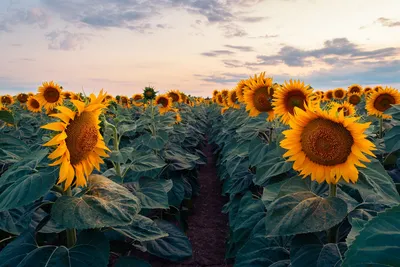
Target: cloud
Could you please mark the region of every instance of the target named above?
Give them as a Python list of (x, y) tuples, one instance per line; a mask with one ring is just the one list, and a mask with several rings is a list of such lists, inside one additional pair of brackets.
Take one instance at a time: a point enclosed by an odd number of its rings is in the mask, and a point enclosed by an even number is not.
[(240, 21), (250, 23), (255, 23), (263, 21), (269, 19), (269, 17), (257, 17), (252, 16), (248, 17), (243, 17), (239, 18)]
[(18, 25), (36, 25), (42, 28), (47, 28), (50, 21), (50, 17), (44, 9), (40, 8), (31, 8), (29, 9), (18, 9), (10, 10), (3, 19), (0, 20), (0, 31), (8, 32), (12, 32), (12, 28)]
[(346, 38), (336, 38), (324, 42), (323, 48), (311, 50), (306, 50), (300, 49), (290, 46), (283, 46), (277, 54), (269, 56), (261, 55), (257, 56), (258, 62), (251, 64), (262, 65), (275, 65), (283, 63), (289, 66), (311, 66), (313, 62), (312, 60), (315, 59), (321, 60), (327, 64), (333, 65), (342, 60), (342, 59), (347, 60), (347, 63), (361, 60), (372, 59), (376, 59), (376, 60), (397, 55), (400, 49), (394, 47), (390, 47), (368, 51), (361, 48), (357, 45), (351, 42)]
[(395, 21), (387, 18), (381, 17), (379, 18), (374, 22), (377, 23), (378, 23), (385, 27), (400, 27), (400, 21)]
[(234, 52), (227, 50), (213, 50), (213, 51), (201, 53), (201, 55), (209, 57), (216, 57), (222, 55), (230, 55), (235, 54)]
[(220, 74), (206, 75), (198, 74), (194, 74), (195, 77), (202, 81), (211, 83), (222, 84), (236, 83), (243, 79), (248, 79), (250, 75), (237, 73), (222, 73)]
[(238, 26), (238, 25), (230, 23), (231, 24), (226, 24), (221, 27), (224, 32), (224, 35), (226, 38), (241, 37), (247, 36), (248, 34), (245, 30)]
[(90, 35), (86, 34), (78, 33), (72, 33), (66, 30), (62, 30), (60, 31), (53, 31), (47, 34), (46, 33), (46, 37), (50, 42), (48, 46), (49, 49), (58, 50), (66, 50), (64, 51), (71, 50), (82, 49), (85, 42), (88, 42), (90, 39)]
[(224, 46), (232, 49), (234, 49), (244, 52), (249, 52), (253, 51), (253, 48), (249, 46), (240, 46), (230, 45), (226, 45)]

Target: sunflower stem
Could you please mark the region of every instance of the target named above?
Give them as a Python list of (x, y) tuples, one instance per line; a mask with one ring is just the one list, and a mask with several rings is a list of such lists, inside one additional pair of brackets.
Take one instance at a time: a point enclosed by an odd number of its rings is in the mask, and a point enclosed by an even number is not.
[(379, 138), (382, 138), (383, 134), (383, 117), (380, 117), (379, 122)]
[[(339, 228), (338, 225), (336, 225), (334, 226), (328, 230), (327, 236), (328, 240), (328, 243), (337, 243), (338, 237), (338, 232)], [(330, 184), (329, 185), (329, 197), (336, 197), (337, 195), (337, 185), (332, 183)]]
[[(76, 242), (76, 229), (72, 228), (70, 229), (66, 229), (67, 247), (70, 248), (74, 246)], [(72, 196), (72, 191), (70, 186), (64, 193), (64, 195), (68, 196)]]
[(61, 194), (62, 196), (64, 194), (64, 190), (62, 189), (63, 188), (57, 185), (53, 185), (52, 190)]
[[(117, 151), (119, 151), (119, 140), (118, 136), (117, 129), (116, 127), (113, 127), (114, 138), (113, 139), (114, 150)], [(123, 177), (121, 173), (120, 163), (116, 162), (115, 161), (115, 166), (116, 174), (122, 178), (122, 184), (123, 182)]]

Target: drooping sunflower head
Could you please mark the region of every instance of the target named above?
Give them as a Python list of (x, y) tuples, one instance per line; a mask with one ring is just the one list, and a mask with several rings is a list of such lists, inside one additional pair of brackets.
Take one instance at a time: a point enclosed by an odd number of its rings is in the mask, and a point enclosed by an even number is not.
[(153, 87), (145, 87), (145, 88), (143, 92), (144, 99), (147, 101), (147, 100), (151, 100), (156, 98), (156, 93)]
[(383, 113), (393, 105), (400, 104), (400, 92), (396, 89), (389, 87), (385, 88), (374, 92), (367, 97), (366, 104), (366, 109), (369, 115), (379, 117), (386, 119), (390, 119), (392, 117), (389, 115)]
[(29, 96), (26, 104), (29, 111), (33, 112), (38, 113), (42, 111), (42, 107), (36, 96)]
[(159, 106), (159, 110), (160, 114), (164, 114), (166, 112), (171, 109), (172, 105), (172, 98), (171, 98), (166, 94), (161, 94), (163, 95), (158, 95), (155, 100), (155, 104)]
[(342, 88), (338, 88), (334, 90), (333, 93), (333, 98), (339, 100), (341, 100), (345, 98), (346, 96), (346, 91)]
[(356, 84), (354, 84), (348, 87), (348, 93), (352, 94), (353, 93), (362, 93), (363, 89), (360, 85)]
[(42, 106), (47, 110), (52, 109), (57, 106), (62, 104), (64, 96), (62, 94), (62, 90), (58, 84), (51, 81), (49, 82), (45, 82), (39, 87), (37, 97)]
[(22, 104), (27, 102), (29, 96), (27, 95), (29, 94), (21, 93), (17, 95), (17, 99), (21, 104), (22, 102)]
[(182, 102), (181, 95), (181, 93), (177, 90), (171, 90), (167, 93), (168, 97), (170, 97), (174, 103), (178, 103)]
[(373, 89), (370, 87), (365, 87), (363, 91), (364, 95), (368, 95), (373, 92)]
[(241, 105), (237, 104), (237, 93), (235, 89), (231, 90), (230, 90), (228, 95), (227, 102), (228, 106), (233, 108), (238, 109), (241, 107), (239, 106)]
[(214, 97), (220, 92), (218, 90), (214, 90), (213, 93), (213, 97)]
[(324, 95), (324, 101), (331, 101), (333, 98), (333, 90), (329, 90), (325, 92)]
[(103, 138), (99, 130), (99, 126), (100, 122), (99, 117), (106, 105), (102, 104), (105, 97), (102, 89), (97, 97), (93, 94), (90, 95), (90, 103), (88, 104), (78, 100), (71, 100), (78, 111), (74, 111), (64, 106), (57, 106), (56, 109), (60, 112), (49, 116), (60, 119), (60, 121), (50, 123), (41, 127), (42, 128), (59, 132), (51, 140), (44, 144), (44, 146), (54, 146), (58, 147), (47, 157), (55, 161), (50, 166), (60, 165), (58, 184), (64, 183), (64, 190), (67, 190), (71, 185), (80, 186), (85, 186), (88, 178), (95, 167), (100, 172), (100, 164), (105, 162), (100, 157), (108, 157), (104, 150), (109, 150), (104, 143)]
[(124, 107), (128, 107), (130, 106), (130, 102), (128, 97), (126, 96), (120, 96), (119, 103), (120, 105)]
[(246, 82), (246, 80), (240, 80), (237, 85), (236, 88), (236, 93), (238, 101), (242, 103), (243, 101), (244, 103), (244, 93), (247, 87)]
[(349, 103), (355, 106), (356, 105), (360, 103), (361, 101), (362, 94), (360, 93), (350, 93), (347, 95), (347, 99)]
[(364, 167), (366, 166), (360, 161), (367, 162), (371, 161), (364, 154), (375, 156), (372, 152), (376, 146), (366, 138), (364, 131), (368, 129), (370, 123), (359, 124), (356, 117), (345, 117), (342, 111), (338, 113), (334, 110), (324, 110), (318, 109), (313, 111), (307, 108), (303, 110), (295, 107), (295, 114), (290, 121), (290, 129), (283, 132), (285, 139), (280, 142), (281, 147), (288, 150), (283, 156), (294, 162), (293, 169), (300, 172), (303, 177), (311, 176), (312, 180), (321, 183), (325, 181), (329, 184), (334, 184), (338, 183), (340, 179), (355, 183), (358, 179), (358, 170), (355, 166)]
[(246, 110), (250, 112), (249, 115), (253, 117), (257, 116), (261, 113), (268, 113), (268, 120), (272, 121), (274, 118), (274, 113), (272, 103), (272, 78), (264, 78), (265, 73), (261, 73), (261, 74), (258, 78), (256, 74), (255, 77), (248, 80), (246, 84), (249, 89), (245, 91), (244, 96), (244, 101), (246, 105)]
[(340, 103), (332, 102), (332, 105), (330, 107), (333, 111), (338, 112), (338, 113), (343, 112), (343, 115), (346, 116), (351, 116), (355, 115), (356, 111), (354, 106), (350, 103), (346, 101), (342, 103)]
[(218, 93), (216, 97), (216, 103), (219, 105), (223, 105), (224, 103), (224, 99), (222, 95), (222, 93)]
[(309, 85), (305, 85), (304, 82), (290, 80), (289, 82), (285, 82), (283, 86), (275, 92), (273, 103), (275, 114), (276, 115), (281, 117), (281, 121), (287, 125), (290, 119), (290, 114), (293, 115), (295, 106), (304, 110), (309, 101), (309, 99), (312, 93), (312, 90)]
[(12, 96), (8, 94), (6, 95), (1, 96), (1, 103), (5, 106), (12, 105), (14, 102), (14, 100)]

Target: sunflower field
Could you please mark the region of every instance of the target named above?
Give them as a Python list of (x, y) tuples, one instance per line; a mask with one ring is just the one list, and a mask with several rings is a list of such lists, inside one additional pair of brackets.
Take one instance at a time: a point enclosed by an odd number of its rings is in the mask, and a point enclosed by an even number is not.
[(278, 85), (263, 72), (238, 82), (234, 89), (215, 90), (210, 98), (194, 97), (175, 90), (160, 94), (150, 87), (131, 97), (110, 95), (102, 90), (98, 95), (68, 92), (55, 82), (44, 82), (35, 94), (1, 95), (0, 108), (0, 266), (152, 266), (148, 260), (150, 256), (174, 262), (176, 266), (193, 256), (192, 244), (187, 235), (188, 226), (187, 219), (194, 208), (192, 199), (207, 193), (201, 191), (200, 169), (207, 163), (207, 157), (201, 150), (207, 144), (212, 145), (216, 161), (217, 175), (227, 200), (221, 211), (228, 216), (225, 259), (236, 267), (255, 266), (327, 267), (332, 266), (400, 266), (400, 91), (390, 87), (363, 87), (356, 84), (327, 91), (317, 90), (299, 80), (290, 80)]

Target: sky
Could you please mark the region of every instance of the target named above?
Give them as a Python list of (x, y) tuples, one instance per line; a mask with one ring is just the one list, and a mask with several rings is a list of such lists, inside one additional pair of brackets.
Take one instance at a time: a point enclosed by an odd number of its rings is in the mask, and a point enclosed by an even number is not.
[(174, 88), (195, 96), (210, 96), (213, 90), (233, 89), (239, 80), (264, 72), (278, 83), (291, 79), (299, 79), (317, 89), (346, 88), (355, 83), (365, 86), (383, 85), (400, 88), (400, 0), (392, 0), (208, 0), (0, 0), (0, 94), (16, 94), (20, 92), (35, 92), (42, 82), (52, 80), (63, 86), (64, 90), (89, 93), (99, 92), (102, 88), (112, 95), (129, 95), (141, 92), (145, 86), (153, 86), (160, 94)]

